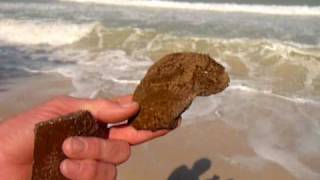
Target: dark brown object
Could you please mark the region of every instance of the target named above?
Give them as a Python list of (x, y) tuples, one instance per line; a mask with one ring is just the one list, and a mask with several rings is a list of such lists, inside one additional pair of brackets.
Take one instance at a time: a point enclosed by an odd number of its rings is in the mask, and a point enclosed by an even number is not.
[(55, 119), (45, 122), (38, 123), (36, 126), (35, 131), (34, 159), (32, 175), (32, 180), (67, 180), (60, 172), (59, 168), (60, 164), (66, 157), (62, 151), (62, 144), (65, 139), (71, 136), (85, 136), (106, 137), (106, 125), (96, 122), (94, 118), (89, 111), (79, 111), (68, 115), (59, 117)]
[(133, 126), (139, 130), (149, 130), (172, 129), (176, 127), (178, 122), (181, 118), (181, 114), (191, 105), (193, 99), (197, 96), (206, 96), (223, 91), (228, 86), (229, 80), (229, 76), (225, 71), (224, 67), (212, 59), (208, 55), (196, 53), (175, 53), (164, 57), (153, 65), (148, 71), (144, 78), (134, 92), (133, 100), (138, 102), (141, 108), (137, 116), (131, 119)]

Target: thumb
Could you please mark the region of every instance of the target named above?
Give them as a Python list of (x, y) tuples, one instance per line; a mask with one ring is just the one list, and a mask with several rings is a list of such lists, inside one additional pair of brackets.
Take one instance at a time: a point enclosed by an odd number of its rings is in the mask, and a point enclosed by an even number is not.
[(133, 101), (128, 101), (124, 103), (121, 103), (113, 101), (101, 99), (97, 99), (99, 100), (89, 100), (85, 102), (80, 105), (80, 109), (90, 111), (95, 118), (100, 121), (107, 123), (115, 123), (120, 122), (126, 120), (130, 117), (137, 113), (139, 109), (139, 104)]

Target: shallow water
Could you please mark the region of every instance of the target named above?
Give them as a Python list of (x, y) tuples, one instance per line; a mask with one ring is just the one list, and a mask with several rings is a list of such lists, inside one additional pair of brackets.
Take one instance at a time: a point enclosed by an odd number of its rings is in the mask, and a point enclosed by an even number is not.
[(171, 2), (167, 1), (87, 1), (83, 3), (60, 1), (36, 2), (24, 3), (0, 2), (0, 84), (14, 78), (40, 74), (59, 74), (72, 80), (73, 90), (70, 95), (78, 97), (103, 97), (131, 93), (152, 63), (168, 53), (186, 51), (206, 53), (224, 65), (231, 76), (231, 83), (229, 88), (221, 94), (207, 98), (198, 98), (184, 115), (184, 125), (196, 124), (196, 119), (211, 121), (218, 118), (229, 126), (246, 133), (247, 142), (260, 158), (275, 162), (283, 167), (299, 179), (320, 179), (320, 145), (318, 140), (320, 136), (320, 67), (320, 5), (315, 1), (290, 1), (278, 1), (270, 5), (270, 1), (253, 2), (248, 0), (243, 3), (232, 1)]

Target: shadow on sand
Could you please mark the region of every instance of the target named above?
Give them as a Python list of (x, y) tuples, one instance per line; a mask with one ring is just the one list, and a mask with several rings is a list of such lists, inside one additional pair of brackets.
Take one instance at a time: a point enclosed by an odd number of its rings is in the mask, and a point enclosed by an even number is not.
[[(186, 165), (182, 165), (175, 169), (168, 178), (168, 180), (200, 180), (200, 176), (210, 169), (210, 168), (212, 164), (210, 160), (206, 158), (201, 158), (194, 163), (191, 169), (189, 169)], [(217, 175), (213, 175), (212, 178), (206, 179), (207, 180), (223, 180)], [(229, 178), (228, 180), (233, 180)]]

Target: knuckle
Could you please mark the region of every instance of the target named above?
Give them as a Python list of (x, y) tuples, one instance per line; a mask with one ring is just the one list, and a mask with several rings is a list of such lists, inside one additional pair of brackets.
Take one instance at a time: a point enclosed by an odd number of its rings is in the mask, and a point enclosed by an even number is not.
[(111, 104), (109, 103), (111, 102), (107, 99), (99, 98), (94, 101), (99, 105), (103, 106)]
[(117, 155), (120, 149), (117, 145), (117, 144), (109, 140), (109, 141), (105, 143), (105, 148), (109, 151), (106, 153), (109, 153), (109, 156), (114, 157), (116, 156), (114, 155)]
[(126, 142), (125, 141), (113, 140), (107, 140), (96, 138), (92, 138), (88, 140), (87, 141), (87, 145), (85, 151), (83, 151), (84, 156), (90, 157), (90, 158), (98, 160), (102, 160), (102, 161), (111, 163), (118, 164), (122, 163), (128, 160), (131, 154), (131, 149), (130, 145)]
[(98, 158), (96, 157), (100, 157), (103, 150), (102, 149), (102, 143), (100, 139), (96, 138), (91, 138), (88, 143), (87, 149), (86, 150), (88, 154), (92, 154), (92, 156)]
[(71, 101), (75, 99), (74, 98), (67, 96), (62, 95), (55, 97), (50, 100), (45, 104), (53, 107), (60, 107), (64, 105), (66, 104), (64, 103), (68, 103), (73, 102)]
[(92, 105), (94, 106), (92, 107), (91, 111), (95, 116), (99, 118), (99, 117), (103, 115), (101, 114), (105, 109), (112, 108), (113, 105), (112, 102), (109, 101), (104, 99), (96, 99), (98, 100), (94, 100)]
[(109, 179), (111, 180), (115, 180), (117, 175), (117, 170), (115, 166), (111, 166), (109, 172)]
[(103, 166), (105, 167), (100, 170), (102, 171), (101, 174), (103, 174), (103, 178), (100, 179), (115, 180), (117, 175), (117, 170), (115, 166), (110, 164), (106, 164)]
[(124, 162), (128, 160), (131, 154), (131, 149), (130, 145), (126, 142), (123, 142), (122, 145), (123, 146), (121, 151), (123, 152), (123, 158), (121, 162)]
[(80, 172), (82, 173), (81, 177), (82, 175), (82, 180), (90, 180), (95, 179), (96, 175), (97, 175), (98, 167), (98, 162), (91, 160), (86, 160), (81, 163), (81, 170)]
[(123, 141), (116, 141), (112, 147), (111, 150), (113, 157), (117, 157), (114, 160), (116, 164), (119, 164), (124, 162), (128, 160), (130, 156), (130, 152), (131, 153), (129, 144)]
[(117, 170), (115, 166), (111, 164), (104, 163), (100, 163), (100, 164), (97, 176), (96, 175), (96, 180), (116, 180), (117, 172)]

